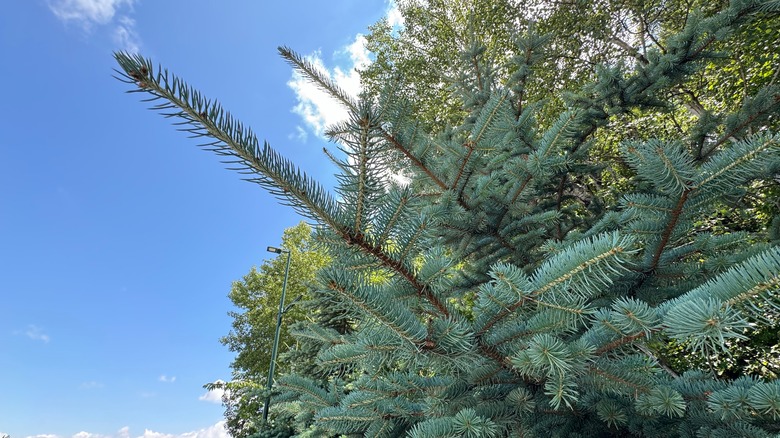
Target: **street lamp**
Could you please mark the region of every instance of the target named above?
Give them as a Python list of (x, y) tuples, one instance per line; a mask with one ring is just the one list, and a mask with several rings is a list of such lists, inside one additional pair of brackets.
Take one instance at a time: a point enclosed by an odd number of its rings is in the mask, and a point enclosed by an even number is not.
[[(284, 307), (286, 291), (290, 262), (290, 252), (289, 250), (268, 246), (266, 251), (278, 254), (287, 253), (287, 258), (282, 292), (279, 305), (274, 341), (272, 351), (267, 384), (267, 388), (268, 394), (265, 400), (263, 411), (263, 421), (267, 422), (270, 399), (270, 392), (272, 388), (275, 365), (280, 335), (280, 331), (283, 314), (290, 309)], [(290, 307), (294, 304), (293, 302)]]

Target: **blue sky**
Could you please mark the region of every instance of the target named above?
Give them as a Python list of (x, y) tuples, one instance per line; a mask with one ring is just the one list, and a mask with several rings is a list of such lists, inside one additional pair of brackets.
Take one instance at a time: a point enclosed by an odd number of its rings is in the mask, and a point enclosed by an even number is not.
[(126, 86), (112, 78), (112, 50), (136, 50), (160, 63), (221, 103), (281, 152), (329, 186), (333, 169), (322, 154), (322, 127), (342, 114), (297, 77), (276, 53), (277, 45), (286, 45), (322, 64), (346, 89), (357, 91), (353, 67), (367, 61), (359, 34), (392, 9), (387, 0), (289, 1), (11, 0), (0, 15), (0, 49), (4, 95), (0, 107), (0, 431), (13, 437), (146, 438), (225, 437), (218, 395), (202, 390), (203, 383), (229, 378), (232, 355), (217, 340), (230, 330), (229, 285), (270, 255), (264, 247), (278, 244), (283, 230), (301, 220), (256, 186), (245, 182), (139, 102), (137, 94), (125, 94)]

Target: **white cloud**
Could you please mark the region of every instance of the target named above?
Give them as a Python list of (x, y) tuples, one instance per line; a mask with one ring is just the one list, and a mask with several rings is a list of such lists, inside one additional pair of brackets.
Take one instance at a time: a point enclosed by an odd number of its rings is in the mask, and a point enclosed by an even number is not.
[(148, 430), (145, 430), (143, 435), (141, 435), (141, 437), (146, 438), (173, 438), (174, 436), (175, 435), (167, 434), (153, 431), (146, 429)]
[(95, 434), (84, 431), (83, 431), (73, 434), (71, 438), (108, 438), (108, 436), (103, 435), (99, 434)]
[[(315, 134), (322, 136), (327, 126), (346, 119), (348, 114), (341, 104), (296, 71), (294, 71), (288, 85), (295, 92), (298, 103), (292, 111), (302, 117), (305, 125), (312, 129)], [(328, 77), (333, 76), (324, 65), (318, 52), (306, 58)]]
[[(287, 85), (295, 92), (298, 102), (292, 111), (300, 116), (303, 120), (305, 125), (317, 135), (323, 137), (326, 128), (330, 125), (346, 120), (348, 113), (339, 103), (295, 71)], [(328, 69), (322, 59), (322, 55), (319, 51), (305, 57), (323, 73), (347, 93), (355, 97), (361, 92), (360, 77), (356, 69), (363, 69), (371, 63), (369, 52), (366, 48), (366, 38), (361, 34), (357, 34), (353, 42), (334, 54), (339, 55), (347, 54), (349, 58), (349, 65), (344, 69), (338, 66)], [(387, 0), (386, 18), (390, 26), (395, 30), (403, 28), (404, 20), (395, 0)], [(290, 139), (297, 138), (305, 143), (307, 137), (301, 133), (301, 128), (296, 126), (296, 132), (289, 135)]]
[(146, 429), (143, 435), (141, 435), (137, 438), (229, 438), (229, 434), (225, 428), (225, 421), (223, 420), (210, 427), (177, 435), (160, 433)]
[[(225, 426), (226, 421), (222, 420), (211, 426), (194, 431), (177, 434), (173, 434), (163, 433), (145, 429), (142, 435), (136, 435), (137, 438), (230, 438)], [(73, 435), (69, 438), (130, 438), (134, 436), (130, 434), (129, 427), (124, 427), (112, 435), (106, 435), (91, 433), (83, 431)], [(25, 438), (66, 438), (63, 436), (52, 434), (42, 434), (38, 435), (28, 436)]]
[(395, 0), (387, 0), (388, 6), (386, 13), (386, 18), (390, 27), (396, 30), (402, 28), (404, 24), (404, 19), (401, 13)]
[(56, 17), (65, 23), (75, 23), (81, 26), (86, 32), (90, 32), (96, 26), (107, 26), (112, 28), (111, 34), (114, 43), (123, 50), (131, 52), (138, 52), (140, 47), (140, 39), (135, 28), (135, 21), (126, 13), (120, 11), (127, 11), (132, 12), (132, 7), (137, 0), (49, 0), (49, 8)]
[(176, 376), (169, 377), (165, 375), (162, 375), (157, 379), (161, 382), (168, 383), (172, 383), (176, 381)]
[(23, 335), (33, 340), (40, 341), (47, 343), (51, 340), (50, 336), (44, 332), (42, 328), (37, 326), (33, 324), (29, 324), (25, 330), (16, 330), (12, 333), (15, 335)]
[(87, 27), (89, 27), (94, 24), (107, 24), (111, 22), (116, 14), (118, 9), (124, 7), (131, 7), (135, 0), (51, 0), (49, 3), (50, 10), (61, 20), (65, 22), (73, 21), (78, 22)]
[[(204, 394), (199, 397), (199, 400), (214, 403), (222, 403), (222, 398), (225, 392), (225, 390), (221, 388), (215, 388), (208, 391)], [(218, 380), (213, 383), (218, 384), (224, 384), (225, 382), (221, 380)]]
[[(304, 122), (316, 135), (323, 136), (327, 126), (346, 120), (348, 116), (348, 112), (340, 103), (297, 72), (294, 72), (288, 84), (296, 94), (298, 102), (292, 111), (302, 117)], [(360, 77), (356, 69), (361, 69), (370, 64), (369, 53), (366, 48), (366, 40), (362, 34), (358, 34), (352, 43), (340, 50), (335, 55), (349, 55), (349, 65), (345, 70), (338, 66), (328, 70), (324, 63), (320, 52), (316, 52), (306, 57), (322, 74), (330, 79), (345, 92), (352, 96), (357, 96), (361, 92)]]

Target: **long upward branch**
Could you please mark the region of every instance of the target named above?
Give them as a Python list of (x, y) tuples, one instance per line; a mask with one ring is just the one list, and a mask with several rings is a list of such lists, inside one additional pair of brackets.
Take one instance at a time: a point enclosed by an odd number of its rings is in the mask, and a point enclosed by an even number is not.
[[(302, 73), (317, 86), (340, 102), (351, 111), (357, 111), (357, 103), (349, 94), (328, 78), (327, 74), (321, 71), (315, 65), (287, 47), (279, 47), (279, 52), (283, 58), (287, 60), (292, 66)], [(387, 130), (382, 127), (375, 127), (390, 144), (393, 147), (400, 152), (416, 167), (424, 172), (437, 185), (443, 190), (447, 190), (447, 185), (426, 166), (422, 162), (419, 158), (413, 155), (409, 149), (400, 143), (396, 137), (390, 134)]]
[(212, 138), (200, 146), (224, 157), (233, 157), (225, 163), (239, 166), (231, 169), (252, 176), (246, 180), (261, 185), (286, 204), (290, 205), (303, 215), (338, 229), (344, 226), (339, 218), (340, 207), (324, 188), (266, 143), (261, 146), (253, 131), (234, 119), (216, 102), (205, 98), (178, 78), (159, 68), (155, 71), (150, 60), (120, 52), (114, 55), (124, 71), (122, 81), (135, 84), (138, 88), (130, 92), (145, 92), (153, 96), (146, 101), (164, 101), (151, 108), (160, 111), (174, 111), (161, 113), (166, 117), (180, 119), (175, 124), (195, 138)]
[(351, 96), (339, 86), (329, 79), (329, 77), (312, 63), (289, 48), (283, 46), (278, 48), (280, 55), (292, 65), (295, 69), (304, 73), (307, 79), (311, 81), (318, 87), (339, 101), (351, 111), (357, 111), (357, 104)]
[(130, 92), (145, 92), (153, 95), (148, 101), (165, 100), (152, 108), (160, 111), (175, 110), (162, 115), (180, 119), (177, 124), (194, 137), (208, 137), (215, 139), (202, 145), (221, 156), (233, 157), (230, 163), (240, 165), (233, 170), (252, 175), (248, 181), (257, 183), (305, 216), (326, 224), (348, 243), (373, 256), (401, 276), (423, 297), (445, 317), (450, 315), (446, 305), (430, 292), (409, 268), (378, 246), (368, 242), (361, 233), (344, 222), (339, 204), (315, 181), (296, 167), (267, 144), (261, 147), (255, 135), (251, 130), (232, 118), (218, 103), (206, 99), (178, 78), (159, 68), (156, 73), (151, 62), (137, 55), (117, 53), (115, 57), (125, 72), (120, 80), (134, 84), (139, 88)]

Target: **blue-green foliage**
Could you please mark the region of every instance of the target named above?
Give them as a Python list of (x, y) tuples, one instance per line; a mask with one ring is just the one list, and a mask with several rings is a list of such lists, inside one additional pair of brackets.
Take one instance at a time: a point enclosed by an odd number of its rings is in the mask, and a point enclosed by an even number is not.
[[(587, 152), (611, 117), (664, 104), (664, 97), (714, 55), (708, 48), (747, 20), (762, 5), (746, 0), (710, 17), (693, 15), (683, 31), (664, 40), (666, 51), (648, 51), (646, 62), (630, 68), (619, 65), (600, 68), (593, 82), (566, 96), (568, 107), (547, 126), (538, 125), (533, 114), (538, 105), (520, 101), (545, 38), (531, 32), (516, 39), (522, 54), (509, 59), (513, 73), (505, 85), (495, 78), (478, 43), (463, 54), (465, 68), (454, 86), (469, 113), (463, 124), (441, 132), (425, 132), (407, 116), (409, 105), (396, 88), (377, 98), (352, 99), (298, 55), (284, 48), (281, 53), (307, 77), (344, 104), (352, 116), (328, 132), (344, 156), (332, 158), (340, 170), (334, 197), (236, 122), (219, 106), (138, 56), (116, 54), (128, 80), (164, 103), (156, 107), (181, 120), (186, 131), (208, 139), (206, 146), (238, 163), (249, 177), (321, 225), (317, 235), (334, 260), (312, 287), (319, 304), (311, 324), (293, 329), (301, 343), (316, 352), (314, 375), (289, 375), (278, 378), (272, 407), (294, 415), (304, 436), (359, 435), (376, 437), (627, 436), (764, 436), (780, 432), (780, 383), (745, 378), (731, 382), (714, 379), (709, 370), (675, 373), (658, 358), (649, 341), (672, 339), (680, 341), (688, 354), (711, 355), (745, 334), (768, 310), (780, 307), (780, 251), (760, 232), (719, 233), (700, 225), (719, 206), (754, 189), (754, 182), (771, 180), (780, 165), (780, 137), (763, 124), (778, 105), (776, 88), (762, 89), (733, 114), (715, 119), (704, 114), (688, 137), (638, 139), (621, 144), (619, 162), (630, 176), (618, 202), (608, 203), (590, 182), (599, 180), (603, 167)], [(408, 185), (390, 178), (402, 162)]]

